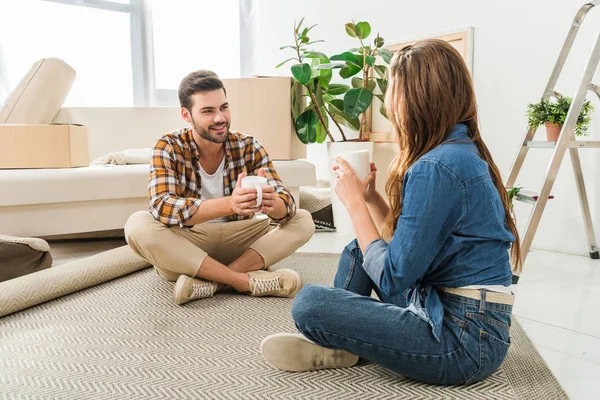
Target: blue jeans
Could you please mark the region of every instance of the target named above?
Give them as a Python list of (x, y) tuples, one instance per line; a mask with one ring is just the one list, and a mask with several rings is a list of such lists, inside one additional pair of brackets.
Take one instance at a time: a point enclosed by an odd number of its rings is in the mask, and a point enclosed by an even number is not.
[[(439, 342), (434, 337), (429, 323), (410, 311), (405, 304), (392, 304), (385, 301), (386, 297), (370, 278), (362, 267), (363, 255), (355, 240), (345, 248), (340, 260), (333, 288), (321, 285), (307, 285), (297, 295), (292, 308), (292, 314), (298, 330), (307, 338), (324, 347), (345, 350), (378, 364), (408, 378), (436, 384), (467, 384), (481, 380), (492, 374), (503, 362), (510, 344), (509, 332), (512, 305), (485, 302), (485, 291), (481, 291), (482, 299), (476, 300), (443, 292), (438, 292), (444, 306), (443, 330)], [(382, 301), (369, 297), (373, 289)]]

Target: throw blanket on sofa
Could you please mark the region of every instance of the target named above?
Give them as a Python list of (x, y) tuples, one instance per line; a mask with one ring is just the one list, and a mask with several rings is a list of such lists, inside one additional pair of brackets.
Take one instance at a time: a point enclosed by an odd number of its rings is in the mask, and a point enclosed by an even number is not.
[(110, 153), (108, 155), (100, 157), (92, 161), (91, 165), (117, 165), (140, 164), (149, 164), (151, 160), (151, 149), (147, 148), (142, 149), (128, 149), (121, 151)]
[(50, 248), (47, 242), (41, 239), (16, 237), (12, 236), (0, 235), (0, 282), (11, 279), (44, 269), (52, 267), (52, 258), (49, 252)]

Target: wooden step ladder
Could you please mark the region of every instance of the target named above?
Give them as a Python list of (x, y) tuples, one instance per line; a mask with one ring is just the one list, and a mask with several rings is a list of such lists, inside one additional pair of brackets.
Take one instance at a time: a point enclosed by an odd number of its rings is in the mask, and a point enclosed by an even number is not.
[[(593, 91), (600, 99), (600, 87), (591, 82), (600, 60), (600, 31), (584, 72), (579, 86), (570, 107), (564, 124), (557, 142), (533, 141), (536, 129), (528, 128), (525, 134), (519, 151), (513, 163), (505, 186), (510, 189), (514, 184), (530, 148), (540, 148), (553, 149), (553, 153), (539, 194), (517, 195), (516, 199), (533, 205), (526, 229), (521, 241), (522, 261), (520, 268), (513, 267), (513, 283), (517, 283), (544, 210), (564, 156), (568, 148), (575, 176), (586, 233), (590, 257), (595, 260), (600, 258), (599, 249), (597, 245), (578, 151), (582, 148), (600, 148), (600, 141), (573, 141), (575, 127), (588, 91)], [(600, 0), (594, 0), (582, 6), (575, 17), (552, 73), (542, 96), (542, 100), (547, 100), (551, 97), (558, 98), (563, 97), (554, 89), (558, 80), (583, 20), (589, 11), (596, 6), (600, 6)]]

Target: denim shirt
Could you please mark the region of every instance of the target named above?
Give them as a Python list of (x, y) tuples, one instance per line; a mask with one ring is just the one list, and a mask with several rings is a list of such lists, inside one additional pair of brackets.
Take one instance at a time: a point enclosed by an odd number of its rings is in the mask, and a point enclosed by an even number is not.
[(439, 341), (442, 325), (444, 309), (435, 287), (461, 287), (471, 285), (497, 285), (510, 286), (512, 275), (509, 259), (509, 248), (515, 238), (505, 223), (505, 215), (500, 197), (490, 175), (488, 164), (479, 157), (477, 148), (467, 134), (467, 125), (459, 124), (453, 127), (443, 144), (425, 154), (410, 167), (403, 180), (402, 211), (393, 237), (389, 243), (381, 239), (373, 242), (367, 247), (364, 256), (364, 268), (372, 279), (381, 289), (386, 301), (406, 308), (430, 324), (435, 338)]

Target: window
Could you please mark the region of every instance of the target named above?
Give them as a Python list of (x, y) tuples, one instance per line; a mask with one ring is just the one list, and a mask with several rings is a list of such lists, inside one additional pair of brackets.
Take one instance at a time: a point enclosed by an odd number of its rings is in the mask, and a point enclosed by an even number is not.
[(202, 1), (194, 0), (150, 0), (152, 16), (155, 69), (155, 81), (157, 89), (177, 89), (182, 78), (190, 72), (199, 69), (211, 69), (222, 78), (236, 78), (240, 76), (240, 53), (239, 0)]
[(69, 106), (133, 106), (132, 66), (130, 32), (130, 14), (126, 12), (89, 7), (76, 6), (59, 2), (36, 0), (0, 1), (0, 61), (4, 78), (0, 78), (6, 87), (0, 95), (10, 93), (37, 59), (49, 57), (56, 57), (63, 60), (77, 71), (77, 77), (64, 105)]
[(32, 65), (41, 58), (54, 57), (62, 59), (76, 70), (77, 76), (64, 106), (117, 106), (177, 105), (176, 90), (182, 78), (189, 72), (199, 69), (211, 69), (224, 78), (240, 77), (240, 7), (252, 8), (248, 5), (249, 0), (223, 0), (217, 1), (195, 0), (0, 0), (0, 102), (13, 90)]

